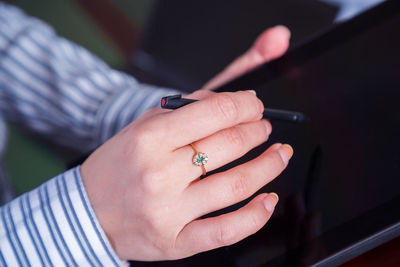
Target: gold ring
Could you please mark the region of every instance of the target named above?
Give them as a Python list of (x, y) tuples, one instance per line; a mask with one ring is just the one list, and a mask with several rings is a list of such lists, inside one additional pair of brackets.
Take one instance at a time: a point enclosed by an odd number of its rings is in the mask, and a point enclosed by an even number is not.
[(207, 162), (208, 161), (208, 157), (207, 154), (200, 152), (199, 153), (194, 145), (195, 144), (190, 144), (190, 145), (194, 151), (194, 155), (193, 156), (192, 161), (194, 165), (199, 166), (202, 168), (202, 174), (205, 175), (206, 175), (206, 170), (204, 166)]

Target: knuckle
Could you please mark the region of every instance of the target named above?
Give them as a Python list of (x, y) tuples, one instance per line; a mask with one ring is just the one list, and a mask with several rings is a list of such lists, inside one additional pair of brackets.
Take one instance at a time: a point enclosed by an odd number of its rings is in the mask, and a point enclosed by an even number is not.
[(258, 214), (253, 214), (249, 216), (251, 217), (250, 218), (251, 224), (250, 226), (253, 231), (251, 232), (254, 232), (261, 228), (265, 223), (265, 219)]
[(165, 228), (165, 222), (163, 226), (159, 221), (155, 221), (152, 218), (152, 222), (151, 220), (146, 221), (147, 228), (149, 229), (145, 234), (151, 248), (158, 252), (157, 254), (161, 255), (165, 258), (170, 258), (173, 253), (175, 249), (175, 245), (174, 238), (170, 233), (166, 233)]
[(137, 136), (140, 142), (141, 141), (147, 141), (151, 138), (153, 137), (156, 132), (151, 126), (149, 123), (142, 123), (137, 132)]
[(229, 145), (233, 145), (240, 148), (243, 148), (245, 144), (245, 140), (244, 136), (242, 132), (238, 127), (235, 126), (228, 129), (224, 130), (224, 136), (227, 141)]
[(156, 195), (158, 194), (161, 189), (162, 191), (163, 178), (162, 174), (158, 171), (151, 170), (147, 170), (146, 172), (142, 174), (139, 180), (139, 185), (143, 192), (147, 195)]
[(147, 133), (141, 128), (138, 127), (132, 131), (130, 137), (130, 141), (133, 147), (135, 148), (139, 148), (145, 144), (148, 137)]
[(155, 240), (154, 241), (153, 246), (159, 250), (159, 252), (167, 257), (174, 249), (175, 245), (172, 238), (168, 236), (164, 236), (166, 235), (161, 231), (158, 233), (157, 234), (158, 238)]
[(246, 176), (241, 172), (239, 171), (235, 171), (233, 175), (234, 176), (231, 190), (233, 195), (236, 199), (243, 199), (247, 197), (249, 190), (249, 183)]
[(251, 93), (249, 93), (245, 91), (239, 91), (236, 93), (244, 93), (248, 96), (250, 95), (251, 98), (248, 100), (251, 101), (251, 104), (248, 105), (250, 111), (254, 112), (255, 116), (258, 115), (263, 112), (264, 108), (264, 105), (262, 101), (255, 95)]
[(229, 245), (235, 242), (235, 235), (232, 229), (226, 225), (221, 225), (217, 228), (217, 232), (215, 236), (216, 240), (215, 241), (218, 247), (221, 247)]
[(150, 146), (154, 144), (157, 133), (156, 128), (155, 130), (153, 126), (148, 123), (140, 123), (142, 124), (136, 126), (131, 133), (130, 140), (130, 142), (135, 149), (141, 149), (148, 150)]
[(216, 116), (223, 117), (223, 119), (227, 119), (228, 120), (233, 121), (237, 119), (239, 113), (238, 108), (233, 99), (229, 94), (217, 94), (213, 99), (213, 105)]

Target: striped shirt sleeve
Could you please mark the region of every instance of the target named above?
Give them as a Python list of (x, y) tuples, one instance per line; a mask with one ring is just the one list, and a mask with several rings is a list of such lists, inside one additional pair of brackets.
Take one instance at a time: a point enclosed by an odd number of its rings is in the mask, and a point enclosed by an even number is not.
[(67, 40), (56, 35), (54, 31), (50, 26), (39, 20), (28, 16), (19, 9), (0, 2), (0, 110), (8, 121), (12, 121), (23, 126), (47, 139), (62, 145), (86, 152), (101, 144), (148, 109), (158, 106), (162, 96), (179, 93), (173, 89), (159, 88), (137, 82), (134, 78), (122, 72), (111, 69), (101, 60), (83, 48)]
[[(36, 19), (28, 16), (17, 8), (0, 2), (0, 112), (5, 118), (51, 141), (86, 153), (104, 142), (133, 120), (149, 109), (159, 105), (160, 98), (165, 95), (180, 93), (177, 91), (138, 83), (133, 77), (109, 68), (106, 64), (83, 48), (67, 40), (56, 35), (51, 27)], [(92, 209), (81, 180), (78, 167), (53, 178), (36, 189), (23, 195), (0, 208), (0, 266), (120, 266), (124, 264), (118, 258), (109, 243)]]
[(128, 263), (120, 261), (107, 240), (106, 236), (102, 229), (90, 204), (80, 176), (79, 167), (77, 167), (57, 176), (33, 190), (8, 203), (0, 208), (0, 266), (124, 266)]

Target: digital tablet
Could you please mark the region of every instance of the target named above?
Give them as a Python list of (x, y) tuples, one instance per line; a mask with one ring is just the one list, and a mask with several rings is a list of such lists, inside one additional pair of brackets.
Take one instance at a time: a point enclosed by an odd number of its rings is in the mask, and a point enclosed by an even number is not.
[[(230, 91), (254, 89), (266, 107), (298, 111), (307, 115), (310, 120), (304, 123), (293, 123), (282, 121), (272, 121), (273, 131), (268, 142), (252, 150), (247, 155), (217, 171), (230, 168), (258, 156), (273, 143), (278, 142), (291, 144), (295, 151), (287, 169), (276, 179), (258, 192), (278, 192), (280, 199), (274, 214), (265, 227), (255, 234), (234, 245), (207, 252), (179, 261), (141, 264), (156, 266), (330, 266), (339, 264), (400, 235), (400, 1), (387, 1), (351, 20), (336, 26), (329, 31), (290, 51), (283, 57), (267, 64), (221, 87), (217, 91)], [(245, 201), (219, 212), (229, 212), (245, 204)]]

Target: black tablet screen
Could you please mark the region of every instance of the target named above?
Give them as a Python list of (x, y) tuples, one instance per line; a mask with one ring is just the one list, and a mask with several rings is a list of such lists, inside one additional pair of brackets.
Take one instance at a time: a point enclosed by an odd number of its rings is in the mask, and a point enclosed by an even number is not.
[(287, 171), (276, 180), (274, 186), (284, 199), (294, 192), (301, 192), (307, 200), (308, 210), (321, 215), (321, 231), (324, 231), (391, 199), (400, 193), (400, 39), (399, 34), (400, 16), (380, 25), (376, 26), (312, 60), (257, 88), (258, 93), (266, 106), (302, 111), (310, 117), (310, 121), (303, 124), (294, 124), (279, 122), (272, 122), (276, 132), (271, 139), (292, 144), (295, 150), (294, 157)]
[[(289, 265), (314, 263), (338, 249), (344, 249), (343, 244), (349, 245), (371, 234), (371, 229), (380, 230), (378, 224), (391, 216), (386, 212), (379, 218), (369, 215), (347, 233), (341, 233), (336, 228), (394, 199), (398, 202), (400, 194), (400, 34), (400, 15), (383, 16), (376, 20), (372, 11), (371, 16), (348, 23), (334, 33), (328, 33), (325, 37), (310, 43), (306, 49), (297, 49), (283, 59), (267, 65), (255, 72), (229, 84), (222, 89), (244, 89), (245, 84), (252, 84), (266, 107), (304, 112), (310, 119), (307, 123), (296, 124), (280, 121), (272, 121), (273, 131), (270, 140), (230, 166), (244, 162), (258, 155), (274, 142), (290, 143), (294, 148), (294, 155), (287, 169), (275, 180), (260, 191), (267, 192), (276, 191), (280, 196), (280, 202), (272, 218), (263, 230), (239, 244), (230, 248), (234, 260), (233, 265), (243, 266), (270, 263), (278, 257), (284, 263)], [(330, 242), (320, 237), (330, 231), (335, 234)], [(299, 257), (292, 257), (290, 251), (297, 251), (306, 248)], [(313, 245), (306, 247), (307, 242)]]
[[(268, 145), (274, 142), (290, 143), (294, 148), (295, 154), (286, 171), (272, 183), (262, 190), (267, 192), (274, 191), (280, 195), (281, 201), (272, 220), (270, 229), (263, 232), (265, 240), (270, 236), (276, 236), (268, 246), (266, 241), (259, 256), (262, 263), (284, 251), (298, 247), (303, 243), (400, 195), (400, 37), (399, 33), (400, 17), (397, 16), (371, 28), (367, 31), (357, 35), (329, 50), (297, 66), (293, 65), (279, 76), (256, 88), (258, 94), (267, 107), (301, 111), (310, 117), (310, 121), (302, 124), (294, 124), (277, 121), (273, 122), (274, 132)], [(256, 155), (267, 147), (264, 146), (251, 153)], [(321, 243), (317, 249), (324, 250), (328, 244)], [(283, 242), (281, 249), (277, 246), (277, 242)]]

